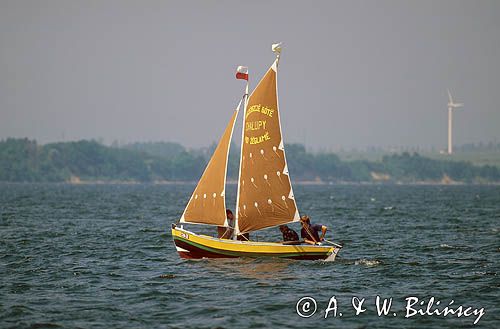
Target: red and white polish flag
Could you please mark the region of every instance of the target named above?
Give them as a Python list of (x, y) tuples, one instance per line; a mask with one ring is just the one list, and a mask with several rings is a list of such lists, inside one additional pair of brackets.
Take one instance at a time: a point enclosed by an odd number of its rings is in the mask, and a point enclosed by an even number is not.
[(243, 79), (248, 81), (248, 67), (242, 66), (238, 66), (236, 73), (236, 79)]

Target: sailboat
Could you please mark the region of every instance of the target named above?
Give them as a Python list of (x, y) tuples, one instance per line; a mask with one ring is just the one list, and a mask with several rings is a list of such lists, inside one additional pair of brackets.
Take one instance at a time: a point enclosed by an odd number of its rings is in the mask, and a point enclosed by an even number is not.
[[(257, 242), (239, 238), (248, 233), (289, 223), (299, 222), (300, 218), (295, 199), (286, 160), (279, 112), (277, 88), (277, 73), (281, 50), (280, 44), (273, 44), (272, 49), (276, 54), (275, 60), (249, 97), (248, 92), (248, 70), (244, 67), (238, 67), (236, 78), (247, 80), (245, 93), (231, 117), (218, 144), (179, 221), (172, 225), (171, 231), (175, 246), (181, 258), (194, 259), (204, 258), (269, 257), (310, 260), (322, 260), (333, 261), (343, 246), (330, 242), (321, 245), (299, 244), (289, 244), (277, 242)], [(226, 217), (225, 190), (229, 149), (236, 119), (242, 105), (244, 110), (236, 207), (233, 227)], [(233, 239), (217, 238), (188, 231), (183, 224), (200, 224), (226, 227), (234, 230)]]

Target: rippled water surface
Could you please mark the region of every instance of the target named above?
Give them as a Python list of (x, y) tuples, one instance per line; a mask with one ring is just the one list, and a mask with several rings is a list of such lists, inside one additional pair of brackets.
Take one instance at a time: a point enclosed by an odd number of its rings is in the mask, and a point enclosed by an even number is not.
[[(295, 194), (300, 210), (331, 229), (327, 237), (345, 245), (335, 263), (269, 259), (181, 260), (175, 251), (169, 230), (170, 226), (180, 215), (194, 185), (86, 185), (0, 184), (0, 327), (57, 328), (309, 328), (456, 328), (472, 327), (477, 316), (413, 316), (406, 318), (406, 298), (415, 297), (424, 302), (423, 311), (432, 296), (441, 303), (437, 308), (465, 306), (485, 310), (475, 328), (500, 328), (500, 231), (500, 186), (295, 186)], [(296, 302), (306, 295), (316, 300), (317, 312), (309, 318), (301, 318), (296, 312)], [(388, 316), (377, 316), (375, 302), (376, 295), (394, 300)], [(273, 229), (251, 235), (256, 240), (279, 240), (278, 229)], [(351, 301), (353, 297), (366, 298), (362, 307), (367, 310), (356, 316)], [(334, 296), (337, 303), (337, 317), (332, 310), (324, 319), (329, 300)], [(215, 234), (215, 229), (208, 227), (189, 227), (200, 232)], [(301, 305), (300, 312), (308, 311), (307, 305)], [(227, 203), (234, 205), (234, 197)]]

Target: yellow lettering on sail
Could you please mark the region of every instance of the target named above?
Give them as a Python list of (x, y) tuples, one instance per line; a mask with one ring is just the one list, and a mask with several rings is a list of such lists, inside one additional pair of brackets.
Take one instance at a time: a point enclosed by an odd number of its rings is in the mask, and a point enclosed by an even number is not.
[(274, 109), (273, 109), (266, 107), (262, 107), (260, 111), (261, 113), (270, 116), (268, 117), (272, 117), (274, 112)]
[(251, 114), (255, 112), (260, 112), (261, 105), (259, 103), (258, 105), (254, 105), (248, 108), (247, 110), (246, 117), (247, 117)]
[(276, 111), (274, 109), (264, 106), (260, 105), (262, 104), (256, 104), (258, 105), (254, 105), (250, 106), (247, 110), (246, 117), (247, 119), (249, 115), (256, 112), (261, 113), (270, 117), (273, 117), (273, 113)]
[(260, 136), (256, 137), (250, 137), (250, 145), (259, 144), (263, 142), (267, 141), (271, 139), (269, 135), (269, 132), (266, 132), (266, 133)]
[(260, 130), (261, 128), (266, 129), (266, 120), (261, 120), (257, 121), (248, 122), (247, 121), (245, 130), (247, 131), (252, 130)]

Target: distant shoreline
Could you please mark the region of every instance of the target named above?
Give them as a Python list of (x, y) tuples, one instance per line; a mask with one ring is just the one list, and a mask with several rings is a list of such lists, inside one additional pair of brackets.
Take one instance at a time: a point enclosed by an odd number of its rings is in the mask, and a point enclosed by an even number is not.
[[(500, 186), (500, 182), (458, 182), (444, 183), (440, 181), (426, 181), (404, 182), (368, 182), (356, 182), (342, 181), (332, 182), (310, 181), (293, 181), (292, 184), (296, 186), (380, 186)], [(54, 185), (74, 185), (72, 186), (85, 185), (166, 185), (195, 186), (198, 181), (150, 181), (152, 182), (110, 180), (111, 181), (101, 180), (81, 180), (78, 182), (65, 181), (57, 182), (22, 182), (0, 181), (0, 184), (27, 185), (49, 184)], [(237, 185), (237, 181), (228, 181), (226, 185)]]
[[(209, 161), (212, 149), (189, 150), (177, 143), (146, 143), (120, 147), (108, 147), (93, 141), (66, 142), (40, 145), (34, 140), (12, 138), (0, 142), (0, 181), (9, 182), (68, 182), (72, 184), (192, 184), (197, 181)], [(345, 160), (332, 153), (309, 153), (301, 144), (287, 144), (287, 158), (292, 181), (299, 185), (323, 185), (327, 184), (344, 185), (378, 185), (382, 184), (411, 185), (488, 185), (500, 183), (500, 166), (485, 165), (476, 166), (466, 161), (452, 161), (450, 157), (434, 159), (422, 156), (417, 153), (408, 153), (383, 155), (381, 159), (371, 161), (366, 159), (351, 157)], [(233, 185), (238, 177), (239, 155), (235, 153), (228, 157), (226, 177)], [(492, 154), (490, 159), (500, 159), (500, 152)]]

